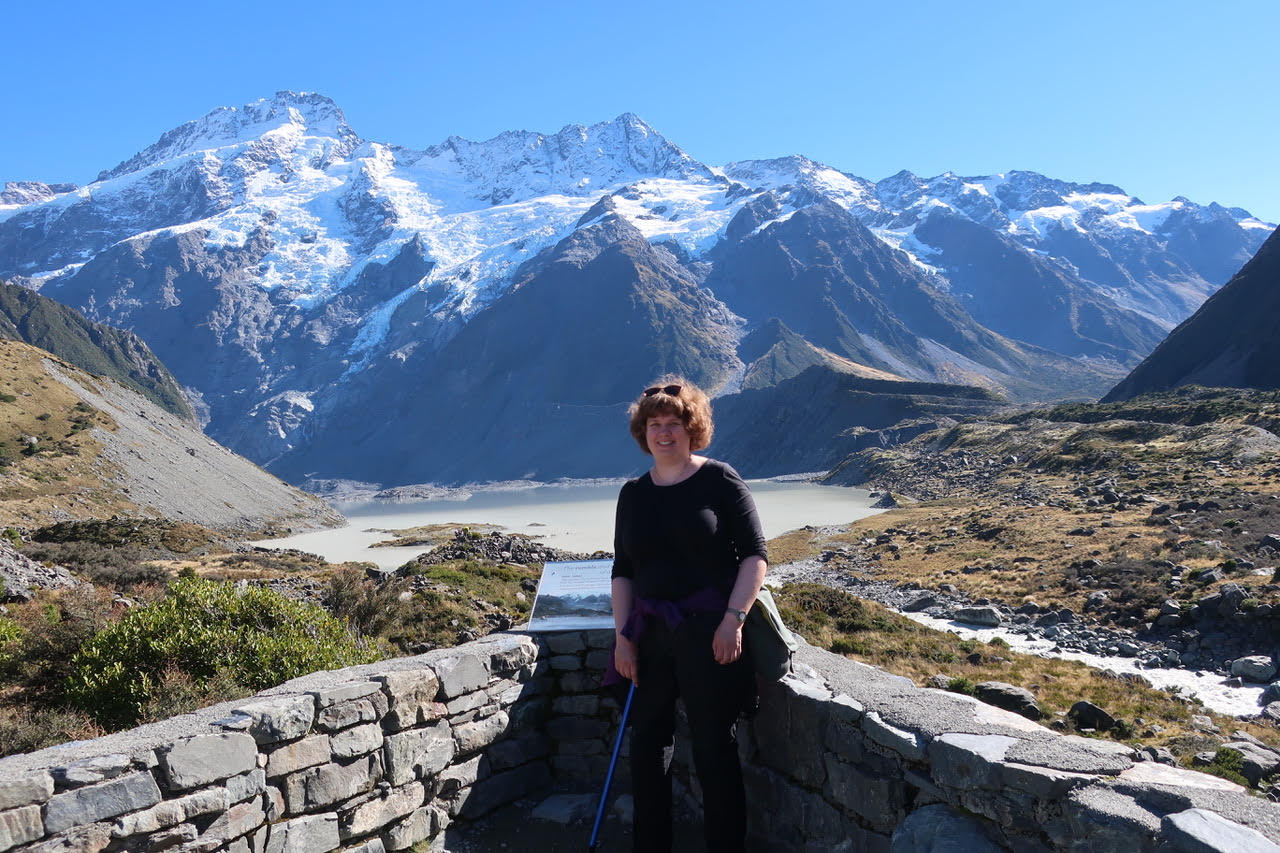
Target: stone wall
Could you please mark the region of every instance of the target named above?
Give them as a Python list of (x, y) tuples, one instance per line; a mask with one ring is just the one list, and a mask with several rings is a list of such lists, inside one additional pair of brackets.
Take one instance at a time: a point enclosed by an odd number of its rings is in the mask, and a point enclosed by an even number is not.
[[(497, 635), (453, 649), (307, 676), (251, 698), (101, 738), (0, 760), (0, 851), (235, 851), (239, 853), (367, 853), (440, 845), (446, 827), (556, 787), (591, 792), (603, 778), (619, 707), (598, 687), (610, 637), (608, 631), (539, 636)], [(1131, 749), (1112, 742), (1060, 736), (1021, 717), (954, 694), (918, 688), (906, 680), (806, 647), (797, 659), (797, 676), (766, 689), (760, 713), (742, 729), (740, 738), (751, 802), (753, 846), (768, 851), (927, 851), (941, 838), (970, 850), (1280, 850), (1280, 808), (1215, 777), (1137, 760)], [(696, 797), (684, 751), (676, 751), (681, 790)]]

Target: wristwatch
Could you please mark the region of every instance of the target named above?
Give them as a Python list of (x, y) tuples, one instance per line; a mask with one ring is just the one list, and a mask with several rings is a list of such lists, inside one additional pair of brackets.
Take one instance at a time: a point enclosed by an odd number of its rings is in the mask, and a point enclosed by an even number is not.
[(726, 612), (735, 616), (739, 624), (744, 623), (747, 616), (747, 611), (732, 608), (728, 608)]

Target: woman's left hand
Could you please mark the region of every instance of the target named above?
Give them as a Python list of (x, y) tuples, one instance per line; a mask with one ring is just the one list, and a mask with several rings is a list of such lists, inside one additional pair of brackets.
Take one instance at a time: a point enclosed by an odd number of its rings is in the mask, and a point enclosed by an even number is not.
[(742, 625), (733, 615), (726, 613), (715, 633), (713, 639), (713, 653), (716, 661), (721, 664), (729, 664), (739, 659), (742, 653)]

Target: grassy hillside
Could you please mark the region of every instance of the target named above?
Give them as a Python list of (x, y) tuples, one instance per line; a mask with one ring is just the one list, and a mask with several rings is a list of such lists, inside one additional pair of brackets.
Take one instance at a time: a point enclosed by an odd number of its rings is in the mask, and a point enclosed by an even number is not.
[(111, 480), (114, 472), (98, 459), (102, 446), (92, 435), (92, 427), (114, 430), (115, 424), (106, 414), (92, 409), (46, 372), (41, 362), (50, 354), (18, 341), (0, 340), (0, 429), (0, 525), (35, 527), (55, 517), (108, 517), (120, 513), (136, 512), (139, 508), (121, 493)]
[(176, 380), (141, 339), (131, 332), (89, 321), (73, 309), (25, 288), (0, 282), (0, 337), (24, 342), (40, 348), (89, 373), (107, 376), (144, 396), (171, 413), (188, 420), (194, 420), (194, 415)]

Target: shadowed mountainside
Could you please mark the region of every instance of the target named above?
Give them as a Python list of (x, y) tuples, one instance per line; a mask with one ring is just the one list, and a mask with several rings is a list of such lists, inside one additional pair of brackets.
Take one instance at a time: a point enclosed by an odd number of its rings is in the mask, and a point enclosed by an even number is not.
[(1167, 390), (1183, 385), (1268, 389), (1280, 388), (1280, 230), (1272, 234), (1254, 256), (1235, 276), (1177, 328), (1122, 381), (1105, 396), (1104, 402), (1125, 400), (1147, 392)]

